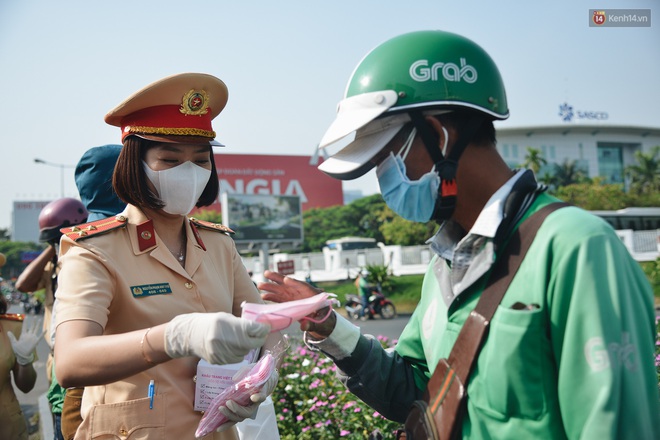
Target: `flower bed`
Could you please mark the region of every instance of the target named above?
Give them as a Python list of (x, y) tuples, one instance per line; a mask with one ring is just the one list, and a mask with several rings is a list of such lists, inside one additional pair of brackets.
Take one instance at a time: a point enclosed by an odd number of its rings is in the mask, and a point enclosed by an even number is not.
[[(388, 420), (350, 393), (336, 377), (336, 368), (333, 362), (320, 353), (311, 351), (300, 342), (291, 341), (293, 346), (285, 356), (280, 371), (280, 380), (272, 396), (274, 403), (279, 432), (282, 440), (325, 439), (367, 439), (374, 431), (382, 433), (382, 438), (394, 438), (394, 432), (400, 427), (399, 423)], [(385, 348), (393, 346), (395, 342), (383, 337), (377, 337)], [(373, 438), (380, 438), (375, 433)]]

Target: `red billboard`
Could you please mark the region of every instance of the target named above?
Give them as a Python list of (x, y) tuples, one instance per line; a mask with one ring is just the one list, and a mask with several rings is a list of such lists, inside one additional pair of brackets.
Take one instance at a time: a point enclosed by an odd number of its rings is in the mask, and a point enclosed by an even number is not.
[[(303, 211), (311, 208), (343, 205), (343, 194), (341, 181), (329, 177), (316, 168), (322, 159), (318, 158), (319, 162), (313, 166), (311, 156), (284, 155), (243, 155), (219, 153), (214, 155), (220, 186), (220, 195), (224, 192), (232, 194), (300, 196)], [(203, 209), (220, 210), (220, 197), (215, 204)]]

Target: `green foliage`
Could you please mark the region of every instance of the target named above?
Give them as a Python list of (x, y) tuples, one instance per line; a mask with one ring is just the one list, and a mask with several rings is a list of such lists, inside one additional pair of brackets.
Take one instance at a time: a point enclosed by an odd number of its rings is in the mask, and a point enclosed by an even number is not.
[[(343, 438), (350, 439), (366, 439), (376, 428), (387, 438), (393, 438), (393, 432), (401, 426), (399, 423), (388, 420), (350, 393), (336, 377), (336, 367), (331, 360), (320, 353), (311, 351), (299, 342), (295, 348), (291, 348), (285, 356), (280, 371), (280, 379), (272, 396), (280, 435), (282, 440), (319, 440)], [(378, 337), (385, 349), (395, 345), (386, 338)]]
[(200, 220), (207, 221), (215, 223), (222, 223), (222, 215), (221, 211), (217, 211), (205, 209), (201, 209), (193, 214), (192, 216)]
[(423, 224), (408, 221), (395, 214), (384, 202), (380, 194), (374, 194), (356, 200), (345, 206), (337, 206), (326, 208), (314, 208), (303, 213), (304, 242), (302, 252), (312, 252), (321, 250), (327, 240), (348, 236), (366, 237), (375, 239), (386, 244), (411, 245), (423, 244), (434, 232), (437, 226), (434, 222)]
[(660, 146), (655, 146), (647, 153), (640, 151), (635, 151), (635, 157), (637, 164), (626, 167), (625, 173), (631, 180), (631, 192), (639, 194), (652, 194), (660, 191)]
[(628, 197), (621, 184), (607, 184), (603, 183), (601, 178), (595, 178), (592, 182), (574, 184), (558, 188), (554, 191), (554, 195), (563, 200), (587, 210), (614, 210), (621, 209), (627, 206)]
[[(411, 313), (414, 309), (420, 298), (423, 275), (390, 276), (387, 281), (391, 286), (389, 291), (383, 292), (395, 303), (398, 313)], [(324, 291), (336, 294), (339, 301), (344, 304), (346, 294), (357, 294), (356, 288), (354, 284), (354, 280), (345, 280), (336, 282), (321, 282), (317, 283), (319, 288), (323, 289)]]
[(24, 270), (27, 265), (21, 261), (21, 253), (29, 251), (42, 251), (44, 246), (36, 243), (28, 242), (0, 241), (0, 253), (3, 253), (7, 259), (7, 263), (0, 269), (0, 276), (10, 279), (17, 277)]
[(380, 286), (384, 294), (389, 294), (392, 292), (393, 286), (391, 279), (392, 278), (388, 266), (382, 265), (368, 265), (364, 267), (368, 271), (367, 282), (371, 285), (380, 285)]
[(303, 223), (304, 235), (303, 252), (317, 252), (321, 250), (327, 240), (348, 236), (353, 236), (373, 238), (379, 241), (383, 241), (383, 237), (378, 227), (380, 222), (379, 213), (384, 208), (385, 204), (379, 193), (353, 201), (347, 205), (324, 208), (313, 208), (303, 213)]
[(551, 177), (551, 184), (555, 187), (561, 187), (579, 183), (585, 183), (590, 181), (587, 174), (583, 169), (579, 167), (576, 160), (570, 160), (566, 159), (560, 164), (554, 164), (554, 172)]
[(522, 164), (522, 167), (530, 169), (537, 175), (542, 167), (547, 164), (547, 160), (542, 156), (541, 150), (533, 148), (528, 146), (526, 149), (527, 153)]
[(631, 206), (640, 207), (647, 207), (660, 206), (660, 192), (643, 193), (625, 192), (623, 186), (619, 184), (604, 184), (602, 178), (595, 178), (584, 182), (560, 187), (550, 192), (557, 197), (568, 202), (587, 210), (616, 210)]
[(656, 304), (660, 304), (660, 258), (658, 258), (654, 261), (644, 262), (640, 263), (642, 268), (646, 275), (652, 287), (656, 300)]
[(423, 244), (427, 239), (433, 235), (438, 226), (434, 221), (424, 223), (420, 223), (409, 221), (401, 217), (392, 211), (389, 207), (385, 206), (380, 215), (380, 228), (385, 244), (395, 244), (405, 246), (410, 246)]

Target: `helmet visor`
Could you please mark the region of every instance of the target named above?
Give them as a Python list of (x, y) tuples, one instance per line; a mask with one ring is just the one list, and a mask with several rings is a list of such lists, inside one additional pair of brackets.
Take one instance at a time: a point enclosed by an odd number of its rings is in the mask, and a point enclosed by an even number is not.
[(397, 95), (395, 91), (391, 90), (384, 90), (373, 92), (365, 93), (347, 98), (341, 101), (338, 106), (338, 110), (336, 118), (332, 123), (321, 140), (319, 145), (320, 149), (339, 140), (364, 126), (374, 120), (393, 106), (397, 100)]
[(356, 131), (355, 139), (320, 165), (318, 169), (334, 178), (342, 180), (351, 180), (360, 177), (372, 169), (374, 164), (369, 161), (381, 150), (382, 150), (410, 119), (408, 113), (404, 113), (374, 120)]

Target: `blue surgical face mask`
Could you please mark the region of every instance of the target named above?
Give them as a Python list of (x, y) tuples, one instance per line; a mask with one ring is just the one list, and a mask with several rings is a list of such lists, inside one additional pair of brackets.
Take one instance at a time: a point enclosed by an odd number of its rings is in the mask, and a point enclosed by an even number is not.
[(418, 222), (429, 222), (433, 215), (440, 182), (440, 178), (433, 168), (417, 180), (412, 181), (407, 177), (405, 163), (405, 159), (411, 147), (417, 130), (414, 128), (397, 156), (392, 153), (378, 165), (376, 172), (382, 195), (387, 205), (400, 216), (408, 220)]

